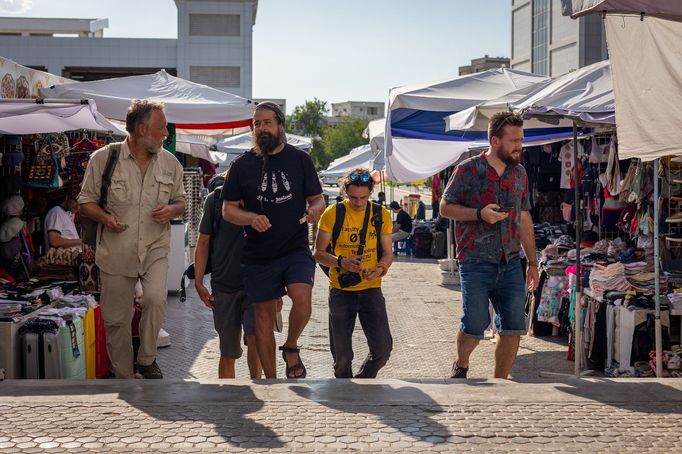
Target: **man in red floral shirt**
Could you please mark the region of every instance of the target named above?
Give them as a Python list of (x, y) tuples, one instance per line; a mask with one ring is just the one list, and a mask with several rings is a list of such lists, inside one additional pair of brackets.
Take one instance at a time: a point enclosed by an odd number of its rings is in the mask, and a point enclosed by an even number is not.
[[(463, 315), (457, 339), (457, 357), (453, 365), (452, 378), (465, 378), (469, 367), (469, 357), (478, 344), (490, 322), (488, 306), (491, 302), (497, 315), (495, 320), (498, 335), (495, 353), (495, 378), (507, 378), (516, 357), (520, 341), (520, 335), (526, 332), (524, 308), (526, 292), (534, 290), (539, 284), (533, 223), (531, 218), (527, 174), (521, 165), (523, 130), (523, 119), (509, 112), (499, 112), (490, 119), (488, 129), (490, 149), (461, 163), (452, 175), (440, 204), (440, 215), (456, 220), (457, 259), (459, 264), (463, 302)], [(520, 260), (521, 246), (528, 260), (525, 285)]]

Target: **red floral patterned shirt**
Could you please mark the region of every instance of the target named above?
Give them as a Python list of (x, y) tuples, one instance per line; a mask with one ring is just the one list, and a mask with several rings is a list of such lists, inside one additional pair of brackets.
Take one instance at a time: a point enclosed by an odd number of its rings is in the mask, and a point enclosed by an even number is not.
[(466, 160), (457, 166), (448, 183), (443, 198), (449, 202), (472, 208), (482, 208), (493, 203), (503, 207), (513, 207), (507, 219), (495, 224), (478, 221), (457, 221), (455, 225), (455, 237), (457, 245), (457, 259), (461, 262), (480, 260), (493, 263), (503, 263), (519, 256), (521, 246), (520, 239), (520, 211), (529, 211), (531, 207), (529, 198), (527, 173), (522, 165), (507, 166), (501, 177), (489, 163), (484, 153)]

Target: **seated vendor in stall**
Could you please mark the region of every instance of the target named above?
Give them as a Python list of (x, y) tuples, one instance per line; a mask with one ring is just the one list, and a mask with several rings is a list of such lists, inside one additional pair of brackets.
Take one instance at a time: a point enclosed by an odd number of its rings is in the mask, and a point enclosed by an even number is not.
[(54, 207), (48, 212), (45, 218), (45, 230), (47, 233), (47, 248), (59, 248), (82, 247), (82, 241), (79, 236), (74, 220), (76, 214), (78, 214), (79, 208), (77, 201), (67, 198), (62, 204)]

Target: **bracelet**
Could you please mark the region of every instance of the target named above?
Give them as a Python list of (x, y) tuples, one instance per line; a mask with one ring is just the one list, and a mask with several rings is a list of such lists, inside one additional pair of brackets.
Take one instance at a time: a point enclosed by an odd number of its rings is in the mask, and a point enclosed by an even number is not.
[(481, 214), (482, 208), (479, 207), (476, 212), (477, 218), (478, 221), (481, 222), (483, 221)]
[(343, 257), (344, 256), (340, 255), (337, 258), (337, 264), (340, 269), (342, 267), (342, 263)]

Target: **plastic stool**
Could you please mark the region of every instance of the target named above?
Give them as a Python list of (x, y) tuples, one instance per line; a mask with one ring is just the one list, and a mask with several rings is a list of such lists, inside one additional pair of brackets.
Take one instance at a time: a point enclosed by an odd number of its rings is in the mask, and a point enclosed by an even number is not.
[(394, 255), (398, 255), (399, 253), (403, 253), (407, 256), (412, 256), (412, 245), (411, 236), (406, 239), (393, 242), (393, 251)]

